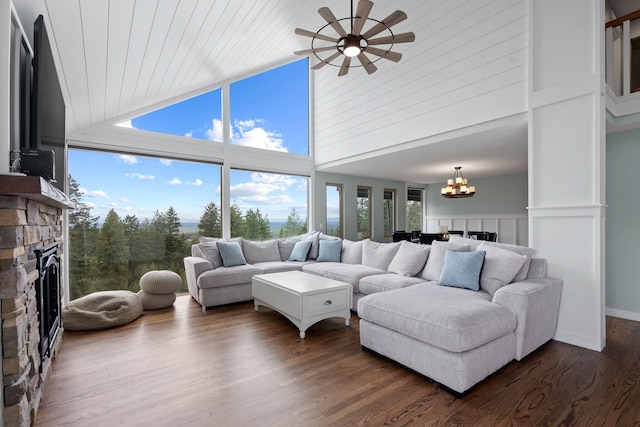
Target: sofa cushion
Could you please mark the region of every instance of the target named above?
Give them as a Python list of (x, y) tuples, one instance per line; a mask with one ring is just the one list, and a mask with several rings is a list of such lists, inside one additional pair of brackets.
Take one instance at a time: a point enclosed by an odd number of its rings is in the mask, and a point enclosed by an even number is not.
[(484, 251), (462, 252), (454, 251), (450, 249), (446, 251), (441, 275), (438, 284), (442, 286), (448, 286), (469, 289), (477, 292), (480, 288), (480, 274), (483, 267), (483, 263), (485, 254)]
[[(199, 243), (197, 246), (200, 252), (200, 256), (205, 259), (211, 263), (214, 269), (222, 266), (223, 264), (222, 259), (219, 252), (218, 247), (216, 242), (207, 242), (203, 243)], [(194, 252), (194, 256), (197, 256)]]
[(347, 264), (362, 264), (362, 259), (363, 245), (364, 241), (352, 241), (345, 239), (342, 242), (341, 262)]
[(431, 246), (427, 245), (416, 244), (406, 241), (402, 241), (396, 254), (389, 265), (388, 270), (391, 273), (395, 273), (404, 276), (417, 276), (423, 269), (428, 258)]
[(470, 251), (470, 246), (465, 244), (460, 244), (453, 242), (449, 242), (433, 241), (431, 245), (431, 249), (421, 276), (424, 279), (430, 281), (437, 281), (440, 279), (442, 268), (444, 264), (444, 259), (447, 248), (456, 251)]
[(289, 255), (288, 261), (296, 261), (303, 262), (308, 259), (312, 244), (312, 241), (300, 241), (295, 244), (290, 256)]
[(242, 250), (238, 242), (230, 242), (218, 241), (217, 243), (221, 258), (225, 267), (230, 267), (247, 264), (246, 260), (242, 252)]
[(362, 265), (341, 264), (325, 272), (324, 277), (348, 283), (352, 285), (354, 293), (359, 293), (359, 281), (364, 277), (379, 274), (383, 274), (387, 273), (386, 270), (378, 269), (373, 267)]
[(371, 241), (370, 239), (366, 239), (363, 241), (362, 264), (366, 266), (382, 270), (387, 271), (390, 263), (400, 248), (400, 242), (390, 243), (383, 243)]
[(527, 278), (529, 268), (531, 260), (535, 253), (535, 250), (531, 248), (523, 246), (508, 244), (493, 242), (484, 241), (478, 247), (481, 251), (484, 246), (492, 246), (511, 251), (516, 253), (520, 255), (525, 255), (527, 259), (525, 261), (513, 280), (514, 281), (521, 281)]
[(321, 263), (310, 261), (312, 262), (305, 263), (302, 267), (302, 271), (312, 274), (320, 276), (324, 276), (326, 272), (336, 268), (340, 267), (345, 264), (337, 262), (321, 262)]
[(472, 349), (508, 334), (514, 333), (516, 325), (516, 316), (507, 308), (491, 302), (491, 296), (483, 291), (475, 292), (464, 289), (440, 286), (424, 283), (390, 291), (366, 295), (358, 301), (358, 316), (363, 319), (448, 351), (463, 352)]
[(520, 255), (514, 252), (489, 245), (481, 245), (478, 250), (485, 251), (484, 267), (483, 265), (480, 281), (480, 287), (492, 295), (500, 288), (512, 282), (512, 281), (523, 265), (527, 258), (525, 255)]
[(342, 241), (340, 239), (336, 240), (328, 240), (321, 239), (319, 242), (319, 249), (318, 256), (316, 259), (317, 262), (340, 262), (341, 258), (342, 245)]
[(209, 270), (202, 273), (197, 279), (197, 284), (199, 288), (204, 289), (245, 284), (250, 284), (252, 277), (256, 274), (263, 274), (263, 269), (247, 264), (230, 267), (221, 267), (214, 270)]
[(242, 250), (247, 263), (252, 264), (262, 262), (277, 261), (281, 261), (277, 241), (277, 240), (256, 241), (244, 240)]
[(391, 273), (381, 274), (363, 277), (359, 282), (359, 293), (368, 294), (387, 291), (402, 288), (420, 283), (425, 283), (425, 281), (418, 277), (409, 277)]
[(461, 235), (455, 234), (451, 234), (449, 238), (449, 242), (454, 242), (458, 244), (464, 244), (469, 245), (471, 249), (469, 250), (474, 251), (475, 251), (479, 245), (483, 243), (483, 241), (466, 237), (464, 237)]
[(311, 241), (311, 246), (310, 250), (308, 254), (308, 259), (316, 259), (318, 255), (319, 245), (319, 240), (320, 232), (310, 232), (302, 235), (302, 241)]
[(289, 237), (285, 238), (281, 238), (277, 240), (278, 244), (278, 248), (280, 255), (280, 261), (286, 261), (288, 260), (295, 245), (298, 241), (302, 241), (300, 237)]

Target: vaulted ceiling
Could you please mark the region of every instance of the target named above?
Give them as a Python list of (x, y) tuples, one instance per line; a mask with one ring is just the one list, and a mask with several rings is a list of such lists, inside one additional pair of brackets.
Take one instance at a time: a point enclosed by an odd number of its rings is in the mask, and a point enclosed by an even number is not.
[[(162, 105), (212, 87), (222, 82), (295, 59), (293, 51), (308, 48), (310, 39), (293, 34), (296, 27), (314, 30), (325, 24), (317, 12), (319, 7), (327, 6), (339, 17), (349, 16), (351, 4), (346, 0), (99, 0), (13, 0), (19, 15), (28, 34), (32, 33), (31, 22), (39, 14), (43, 14), (52, 40), (67, 108), (67, 130), (72, 132), (119, 121), (155, 105)], [(499, 129), (470, 135), (463, 132), (448, 144), (436, 144), (372, 156), (325, 169), (330, 172), (347, 173), (417, 182), (433, 182), (446, 178), (439, 170), (435, 177), (425, 168), (424, 159), (431, 158), (451, 165), (460, 159), (461, 147), (466, 157), (485, 161), (477, 177), (526, 171), (526, 122), (521, 120)], [(398, 8), (410, 16), (401, 30), (409, 31), (419, 28), (411, 19), (421, 15), (416, 10), (424, 5), (416, 0), (391, 1), (377, 0), (371, 14), (382, 19)], [(432, 9), (451, 0), (433, 0)], [(360, 68), (361, 79), (367, 76)], [(398, 45), (398, 51), (403, 52), (403, 45)]]

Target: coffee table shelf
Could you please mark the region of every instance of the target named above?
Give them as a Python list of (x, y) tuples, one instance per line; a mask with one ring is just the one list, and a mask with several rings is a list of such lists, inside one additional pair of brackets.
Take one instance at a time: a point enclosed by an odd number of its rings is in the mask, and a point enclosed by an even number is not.
[(345, 319), (345, 326), (349, 326), (351, 314), (350, 310), (352, 303), (352, 285), (299, 271), (284, 272), (256, 275), (252, 279), (252, 294), (254, 298), (255, 311), (258, 311), (260, 305), (270, 307), (283, 315), (299, 328), (301, 340), (305, 338), (306, 330), (312, 325), (322, 320), (333, 317), (341, 317)]

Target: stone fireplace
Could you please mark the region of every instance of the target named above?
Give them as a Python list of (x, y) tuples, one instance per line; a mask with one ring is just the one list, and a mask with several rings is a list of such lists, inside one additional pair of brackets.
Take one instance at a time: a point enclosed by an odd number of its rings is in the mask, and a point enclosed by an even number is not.
[[(40, 177), (0, 176), (0, 295), (1, 307), (3, 399), (4, 403), (3, 419), (6, 426), (28, 426), (32, 424), (47, 383), (52, 371), (52, 362), (62, 342), (63, 333), (60, 310), (64, 287), (61, 282), (63, 264), (58, 261), (64, 252), (62, 210), (73, 207), (73, 203), (60, 191)], [(49, 260), (52, 248), (56, 254)], [(43, 293), (49, 294), (46, 301)]]

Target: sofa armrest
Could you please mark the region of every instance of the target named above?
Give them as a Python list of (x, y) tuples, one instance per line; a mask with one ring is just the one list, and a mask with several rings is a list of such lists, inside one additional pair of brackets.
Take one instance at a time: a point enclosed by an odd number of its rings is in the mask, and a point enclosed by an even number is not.
[(499, 289), (493, 297), (493, 302), (508, 308), (516, 315), (517, 323), (515, 332), (517, 345), (516, 359), (520, 360), (543, 344), (552, 339), (555, 334), (559, 309), (562, 280), (555, 278), (534, 278), (510, 284)]
[(185, 273), (188, 287), (190, 293), (195, 299), (199, 301), (197, 281), (198, 277), (205, 271), (213, 270), (213, 267), (211, 263), (203, 258), (191, 256), (184, 258)]

